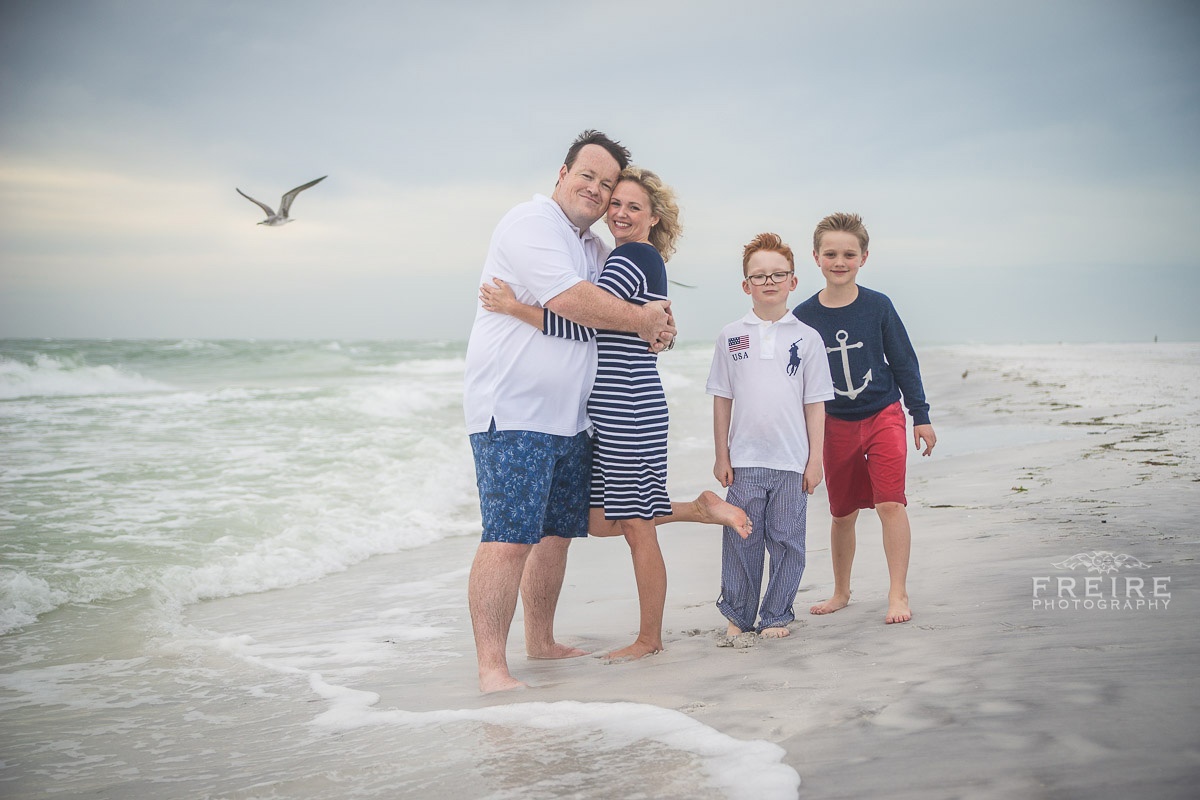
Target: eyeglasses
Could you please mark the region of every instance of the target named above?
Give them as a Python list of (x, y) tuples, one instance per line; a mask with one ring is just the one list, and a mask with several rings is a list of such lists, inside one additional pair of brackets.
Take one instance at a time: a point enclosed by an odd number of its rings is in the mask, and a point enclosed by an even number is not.
[(770, 274), (759, 274), (746, 276), (746, 280), (751, 284), (757, 286), (765, 285), (769, 279), (771, 283), (776, 284), (782, 283), (794, 274), (793, 270), (786, 272), (778, 272)]

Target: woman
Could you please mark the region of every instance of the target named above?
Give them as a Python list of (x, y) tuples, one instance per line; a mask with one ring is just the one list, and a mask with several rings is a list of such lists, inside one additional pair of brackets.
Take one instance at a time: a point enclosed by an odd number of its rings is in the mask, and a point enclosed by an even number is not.
[[(667, 574), (654, 527), (661, 523), (683, 521), (728, 525), (745, 537), (749, 534), (749, 520), (742, 510), (721, 500), (710, 490), (688, 503), (671, 503), (666, 488), (668, 411), (657, 369), (657, 357), (636, 334), (588, 329), (563, 319), (542, 308), (517, 302), (511, 289), (501, 279), (493, 279), (496, 285), (480, 287), (484, 309), (512, 315), (550, 335), (584, 341), (596, 337), (599, 369), (587, 406), (595, 431), (589, 534), (597, 536), (624, 536), (631, 549), (639, 595), (640, 629), (635, 643), (609, 653), (607, 658), (630, 660), (658, 652), (663, 648), (661, 633)], [(620, 298), (639, 305), (668, 298), (665, 260), (670, 258), (681, 230), (674, 194), (653, 172), (632, 166), (623, 171), (611, 199), (606, 221), (617, 243), (596, 284)]]

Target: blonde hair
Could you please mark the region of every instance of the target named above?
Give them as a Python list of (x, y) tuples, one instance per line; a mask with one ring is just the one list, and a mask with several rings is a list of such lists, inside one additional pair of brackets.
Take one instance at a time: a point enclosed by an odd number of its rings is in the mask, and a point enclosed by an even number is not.
[(830, 215), (821, 220), (814, 231), (813, 242), (814, 253), (820, 250), (821, 237), (826, 233), (835, 231), (846, 232), (855, 236), (858, 240), (860, 247), (864, 252), (868, 250), (869, 236), (862, 219), (858, 214), (839, 212)]
[(631, 165), (621, 172), (619, 182), (627, 180), (635, 182), (645, 190), (649, 198), (651, 215), (659, 217), (658, 223), (651, 228), (648, 237), (650, 244), (656, 248), (666, 263), (676, 250), (676, 242), (683, 230), (679, 220), (679, 210), (673, 189), (662, 182), (658, 175), (649, 170)]
[(776, 233), (766, 232), (756, 236), (745, 247), (743, 253), (743, 274), (746, 275), (748, 268), (748, 262), (753, 254), (760, 251), (776, 252), (784, 256), (793, 270), (795, 268), (793, 251)]

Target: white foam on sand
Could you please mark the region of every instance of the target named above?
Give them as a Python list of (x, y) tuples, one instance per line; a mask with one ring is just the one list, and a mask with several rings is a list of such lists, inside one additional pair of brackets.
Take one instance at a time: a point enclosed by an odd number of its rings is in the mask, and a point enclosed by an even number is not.
[[(513, 728), (555, 732), (554, 740), (561, 746), (565, 739), (577, 752), (578, 761), (620, 750), (628, 770), (636, 771), (644, 766), (652, 771), (663, 762), (659, 753), (651, 753), (647, 765), (632, 763), (645, 744), (654, 743), (695, 757), (709, 784), (732, 800), (766, 800), (797, 797), (801, 778), (793, 768), (783, 763), (784, 749), (763, 740), (737, 740), (679, 712), (645, 704), (624, 702), (606, 703), (570, 701), (518, 703), (487, 708), (419, 712), (371, 709), (379, 695), (330, 685), (314, 674), (310, 682), (314, 691), (332, 706), (313, 721), (314, 727), (332, 732), (344, 732), (369, 726), (390, 725), (421, 728), (459, 723), (480, 723)], [(556, 774), (553, 779), (561, 785), (571, 785), (573, 776)], [(648, 796), (663, 796), (661, 787), (647, 787)]]
[[(273, 605), (255, 610), (260, 626), (238, 615), (239, 600), (205, 622), (206, 626), (238, 618), (256, 634), (225, 636), (210, 642), (221, 652), (254, 667), (301, 681), (323, 703), (306, 727), (354, 755), (343, 756), (370, 764), (385, 752), (404, 752), (405, 758), (390, 763), (388, 783), (394, 793), (412, 792), (419, 797), (435, 782), (440, 796), (504, 798), (644, 796), (661, 797), (796, 798), (800, 781), (797, 771), (784, 763), (785, 750), (767, 741), (735, 739), (679, 711), (633, 702), (523, 702), (479, 708), (455, 708), (415, 711), (382, 705), (379, 692), (354, 688), (355, 683), (384, 691), (385, 675), (410, 653), (418, 661), (401, 669), (423, 671), (432, 654), (428, 650), (462, 643), (462, 636), (449, 636), (459, 624), (429, 609), (460, 600), (463, 569), (400, 585), (374, 584), (371, 575), (325, 582), (321, 596), (263, 598), (261, 602), (293, 607), (295, 623), (281, 623)], [(524, 691), (487, 697), (487, 701), (523, 698)], [(442, 691), (434, 670), (427, 685), (430, 692)], [(362, 607), (363, 593), (376, 599), (372, 607)], [(416, 754), (427, 748), (436, 753), (430, 760)], [(358, 615), (348, 620), (345, 608), (358, 608)]]

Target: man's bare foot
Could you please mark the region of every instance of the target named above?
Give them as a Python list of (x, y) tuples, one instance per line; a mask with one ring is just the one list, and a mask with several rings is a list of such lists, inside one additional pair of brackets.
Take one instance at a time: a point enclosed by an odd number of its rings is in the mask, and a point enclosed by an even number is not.
[(776, 638), (783, 638), (789, 636), (791, 631), (786, 627), (769, 627), (763, 629), (759, 634), (760, 637), (769, 639)]
[(609, 661), (630, 661), (638, 659), (661, 652), (662, 648), (661, 643), (656, 647), (650, 644), (644, 643), (639, 640), (634, 642), (632, 645), (608, 653), (604, 658)]
[(836, 594), (824, 602), (810, 607), (810, 614), (817, 615), (822, 615), (835, 612), (845, 607), (849, 601), (849, 595), (842, 595)]
[(531, 659), (543, 659), (548, 660), (572, 658), (590, 654), (589, 652), (581, 649), (561, 644), (556, 642), (546, 648), (531, 649), (527, 647), (527, 657)]
[(885, 623), (889, 624), (906, 622), (911, 620), (912, 614), (909, 607), (907, 594), (894, 598), (889, 595), (889, 607), (887, 615), (885, 618)]
[(713, 491), (705, 490), (693, 502), (700, 521), (706, 523), (718, 524), (732, 528), (745, 540), (752, 531), (751, 521), (743, 510), (721, 499)]
[(498, 672), (480, 673), (480, 692), (487, 693), (523, 688), (528, 688), (526, 684), (513, 678), (509, 673), (497, 671)]
[(736, 636), (742, 633), (742, 629), (737, 626), (733, 623), (729, 621), (727, 628), (727, 636), (731, 637)]

